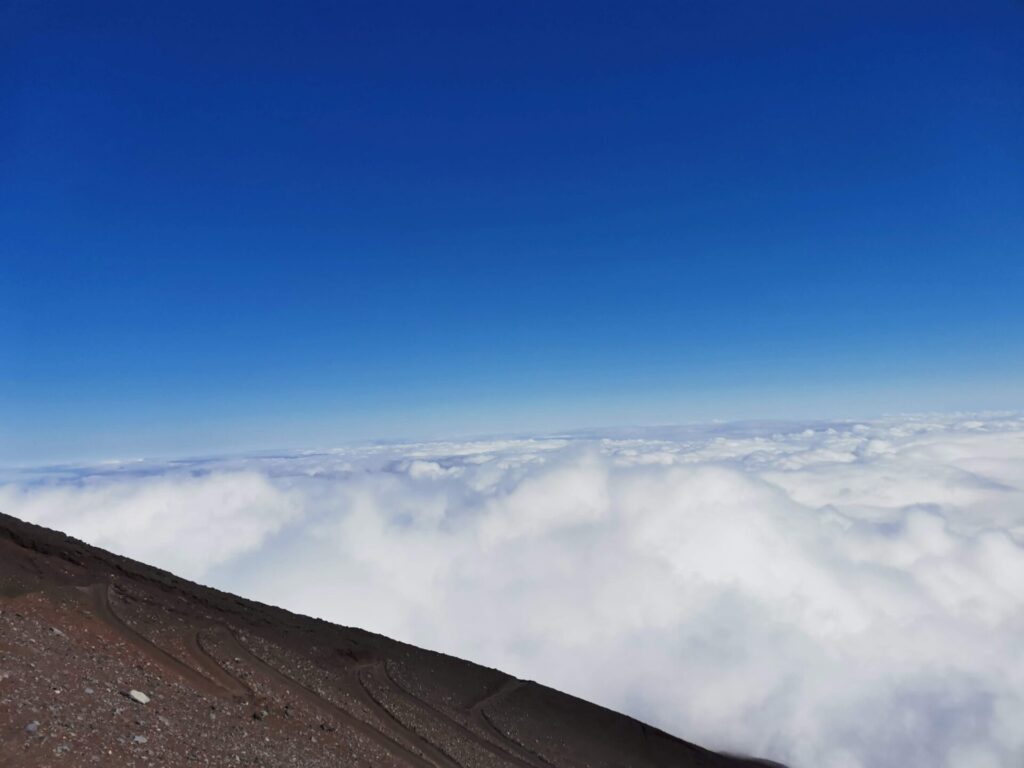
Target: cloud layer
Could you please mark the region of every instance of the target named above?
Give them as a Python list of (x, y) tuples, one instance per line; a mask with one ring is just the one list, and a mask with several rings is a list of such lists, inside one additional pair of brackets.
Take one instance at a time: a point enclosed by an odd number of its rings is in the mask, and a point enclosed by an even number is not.
[(168, 463), (137, 462), (9, 474), (0, 488), (0, 509), (224, 589), (348, 625), (355, 625), (495, 666), (625, 711), (711, 747), (772, 757), (800, 768), (977, 767), (1020, 765), (1024, 759), (1024, 421), (1016, 416), (943, 417), (860, 423), (781, 425), (750, 424), (612, 432), (514, 440), (368, 446), (329, 452)]

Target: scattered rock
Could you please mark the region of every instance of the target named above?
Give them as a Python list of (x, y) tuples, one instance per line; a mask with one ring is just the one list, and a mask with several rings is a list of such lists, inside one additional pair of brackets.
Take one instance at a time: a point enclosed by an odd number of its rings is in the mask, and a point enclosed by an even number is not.
[(150, 697), (144, 693), (137, 690), (133, 689), (128, 692), (128, 697), (141, 704), (146, 704), (150, 702)]
[[(350, 631), (326, 626), (308, 639), (300, 631), (305, 625), (269, 609), (247, 609), (242, 615), (220, 611), (215, 593), (181, 591), (182, 607), (165, 605), (176, 594), (125, 572), (106, 574), (90, 563), (91, 579), (102, 588), (89, 588), (90, 600), (63, 600), (64, 593), (41, 591), (35, 615), (17, 622), (9, 610), (0, 619), (0, 768), (43, 766), (54, 768), (99, 768), (191, 766), (250, 768), (336, 768), (340, 766), (367, 766), (394, 742), (400, 747), (413, 729), (409, 724), (369, 713), (386, 741), (378, 741), (371, 732), (354, 734), (326, 720), (333, 706), (290, 703), (306, 684), (341, 694), (360, 684), (361, 654), (351, 666), (333, 661), (333, 638)], [(222, 665), (248, 692), (231, 698), (202, 694), (161, 666), (168, 654), (183, 654), (181, 662), (192, 665), (192, 639), (206, 652), (205, 638), (216, 644), (217, 660), (228, 660), (234, 646), (248, 647), (280, 668), (280, 675), (261, 674), (258, 662)], [(455, 745), (472, 733), (442, 717), (414, 718), (430, 738)], [(408, 648), (395, 652), (401, 673), (433, 669), (436, 658)], [(7, 519), (0, 514), (0, 592), (10, 572), (21, 573), (21, 559), (8, 560), (8, 550), (18, 552), (3, 535)], [(463, 675), (453, 660), (437, 678), (465, 693), (481, 676), (471, 668)], [(388, 660), (391, 646), (386, 642), (368, 637), (365, 658)], [(145, 644), (121, 626), (120, 615), (152, 630), (153, 640)], [(72, 588), (87, 577), (79, 572), (40, 580)], [(591, 768), (646, 764), (624, 755), (610, 762), (588, 761)], [(136, 599), (125, 589), (114, 594), (102, 582), (137, 584)], [(96, 614), (107, 598), (116, 602), (113, 620)], [(245, 640), (218, 630), (221, 618)], [(251, 623), (264, 627), (264, 635), (241, 633)], [(27, 549), (25, 563), (36, 563), (38, 553)], [(680, 762), (666, 759), (664, 765), (690, 763), (687, 751)], [(585, 737), (591, 731), (583, 727), (567, 735)], [(491, 696), (491, 687), (479, 684), (480, 695)], [(47, 718), (45, 729), (39, 720), (24, 720), (37, 714)], [(137, 681), (154, 693), (128, 687)], [(392, 685), (382, 677), (377, 683), (390, 690)], [(334, 696), (324, 693), (325, 704), (332, 705)], [(669, 751), (672, 743), (665, 741), (658, 746)], [(40, 568), (53, 565), (43, 556)], [(79, 609), (91, 604), (89, 616)]]

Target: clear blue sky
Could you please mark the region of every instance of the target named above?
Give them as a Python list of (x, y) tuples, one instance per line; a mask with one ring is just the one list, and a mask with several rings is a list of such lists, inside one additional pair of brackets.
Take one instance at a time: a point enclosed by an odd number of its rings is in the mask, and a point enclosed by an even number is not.
[(861, 416), (898, 410), (1024, 408), (1024, 3), (1005, 0), (966, 2), (550, 2), (97, 3), (8, 1), (0, 6), (0, 461), (6, 463), (335, 444), (349, 440), (755, 417)]

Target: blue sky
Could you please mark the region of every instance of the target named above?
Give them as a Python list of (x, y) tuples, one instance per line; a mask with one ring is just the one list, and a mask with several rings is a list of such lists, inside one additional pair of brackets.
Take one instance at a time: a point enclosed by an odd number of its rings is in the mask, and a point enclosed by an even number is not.
[(1024, 6), (1011, 0), (972, 2), (310, 3), (4, 3), (0, 13), (0, 461), (6, 463), (329, 445), (357, 439), (554, 430), (595, 425), (743, 418), (838, 418), (896, 411), (1021, 408), (1024, 397)]

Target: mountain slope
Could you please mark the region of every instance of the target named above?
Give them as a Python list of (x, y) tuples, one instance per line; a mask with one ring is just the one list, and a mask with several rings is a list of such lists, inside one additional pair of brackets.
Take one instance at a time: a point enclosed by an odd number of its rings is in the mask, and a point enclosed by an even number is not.
[(714, 754), (629, 718), (529, 681), (357, 629), (336, 626), (206, 588), (5, 515), (0, 515), (0, 765), (6, 766), (303, 766), (411, 766), (415, 768), (479, 768), (730, 767), (768, 764)]

